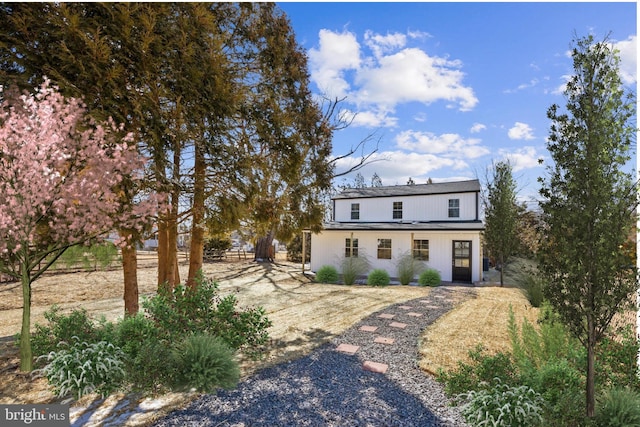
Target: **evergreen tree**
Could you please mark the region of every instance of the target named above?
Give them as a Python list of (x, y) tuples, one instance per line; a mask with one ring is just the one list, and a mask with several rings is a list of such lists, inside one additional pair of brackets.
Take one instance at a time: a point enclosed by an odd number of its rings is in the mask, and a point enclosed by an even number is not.
[(511, 165), (507, 162), (499, 162), (493, 165), (492, 180), (487, 183), (488, 196), (485, 205), (485, 222), (484, 241), (489, 253), (500, 267), (500, 285), (504, 286), (504, 271), (509, 258), (513, 255), (518, 247), (517, 230), (518, 209), (516, 203), (516, 185), (513, 178)]
[(635, 113), (635, 102), (632, 95), (623, 88), (619, 73), (619, 58), (607, 40), (595, 43), (592, 36), (575, 39), (572, 54), (575, 73), (565, 87), (566, 112), (562, 112), (559, 106), (552, 104), (547, 114), (552, 123), (547, 145), (555, 164), (547, 166), (547, 178), (540, 178), (542, 202), (546, 232), (540, 247), (540, 271), (546, 278), (545, 295), (567, 326), (587, 350), (586, 412), (589, 417), (594, 417), (595, 399), (595, 351), (597, 343), (602, 339), (614, 315), (633, 301), (633, 296), (638, 287), (636, 267), (629, 264), (623, 247), (635, 222), (633, 210), (637, 203), (637, 187), (631, 173), (624, 171), (631, 157), (636, 132)]

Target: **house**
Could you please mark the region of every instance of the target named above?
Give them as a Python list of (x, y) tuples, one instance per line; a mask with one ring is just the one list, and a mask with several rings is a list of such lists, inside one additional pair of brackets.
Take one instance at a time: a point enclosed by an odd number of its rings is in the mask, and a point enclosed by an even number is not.
[(404, 255), (410, 253), (416, 258), (424, 261), (430, 267), (439, 271), (444, 282), (477, 282), (482, 278), (481, 236), (484, 226), (480, 218), (480, 185), (478, 180), (408, 185), (347, 189), (332, 199), (332, 220), (324, 225), (323, 231), (311, 237), (311, 270), (316, 271), (324, 265), (334, 265), (340, 272), (340, 265), (346, 256), (366, 256), (373, 268), (384, 268), (392, 277), (397, 276), (397, 261)]

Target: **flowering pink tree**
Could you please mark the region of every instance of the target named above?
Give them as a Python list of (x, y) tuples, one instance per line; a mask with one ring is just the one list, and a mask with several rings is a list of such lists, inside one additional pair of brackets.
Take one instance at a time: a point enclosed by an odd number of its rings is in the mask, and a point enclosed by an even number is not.
[(118, 227), (136, 228), (150, 216), (149, 204), (122, 206), (123, 182), (137, 179), (136, 174), (143, 166), (143, 160), (131, 145), (129, 136), (122, 137), (122, 128), (118, 128), (110, 121), (105, 127), (95, 123), (86, 116), (84, 105), (78, 99), (66, 99), (46, 81), (34, 94), (21, 94), (14, 88), (4, 91), (0, 87), (0, 272), (21, 281), (23, 294), (23, 315), (20, 342), (21, 371), (32, 370), (32, 356), (30, 338), (31, 283), (47, 270), (68, 247), (83, 243)]

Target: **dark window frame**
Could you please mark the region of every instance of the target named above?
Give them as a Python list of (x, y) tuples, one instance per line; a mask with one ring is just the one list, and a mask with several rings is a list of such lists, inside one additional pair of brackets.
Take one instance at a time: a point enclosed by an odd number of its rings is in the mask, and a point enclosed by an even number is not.
[(377, 249), (377, 259), (392, 259), (392, 239), (383, 238), (378, 240)]
[(359, 220), (360, 218), (360, 204), (358, 203), (352, 203), (351, 206), (351, 219), (354, 220)]
[(412, 254), (414, 259), (419, 260), (425, 261), (429, 261), (429, 239), (414, 239), (413, 241)]
[(448, 202), (448, 217), (451, 218), (459, 218), (460, 216), (460, 199), (449, 199)]
[(403, 202), (399, 201), (401, 202), (393, 202), (393, 204), (392, 215), (393, 219), (402, 219), (403, 217)]

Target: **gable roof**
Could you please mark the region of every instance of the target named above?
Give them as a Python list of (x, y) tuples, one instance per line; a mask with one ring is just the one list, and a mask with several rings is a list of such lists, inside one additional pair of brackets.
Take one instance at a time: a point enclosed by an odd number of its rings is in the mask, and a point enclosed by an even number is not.
[(350, 199), (363, 198), (386, 197), (411, 196), (438, 194), (444, 194), (470, 192), (479, 192), (481, 187), (478, 179), (473, 180), (446, 182), (426, 184), (404, 185), (375, 187), (357, 188), (350, 188), (345, 190), (332, 199)]

